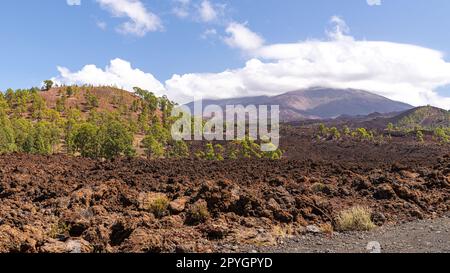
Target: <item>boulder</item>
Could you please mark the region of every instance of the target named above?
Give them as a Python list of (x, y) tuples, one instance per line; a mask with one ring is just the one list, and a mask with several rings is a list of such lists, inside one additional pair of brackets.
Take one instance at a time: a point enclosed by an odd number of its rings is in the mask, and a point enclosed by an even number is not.
[(181, 197), (183, 198), (179, 198), (169, 203), (169, 209), (172, 214), (178, 214), (184, 211), (186, 207), (186, 205), (189, 200), (189, 198), (185, 197)]
[(383, 185), (378, 186), (375, 190), (373, 197), (378, 200), (387, 200), (395, 198), (396, 194), (392, 187), (391, 186), (387, 184), (383, 184)]

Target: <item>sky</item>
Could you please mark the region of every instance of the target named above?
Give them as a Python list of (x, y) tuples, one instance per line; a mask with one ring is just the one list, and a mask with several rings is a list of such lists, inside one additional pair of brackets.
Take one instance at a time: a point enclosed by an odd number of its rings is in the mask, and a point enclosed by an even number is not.
[(0, 9), (0, 90), (38, 86), (46, 79), (51, 79), (60, 84), (79, 84), (112, 85), (130, 90), (136, 85), (181, 103), (189, 102), (195, 98), (226, 98), (239, 96), (272, 95), (310, 87), (352, 88), (365, 90), (416, 106), (428, 104), (450, 109), (450, 36), (447, 31), (450, 26), (450, 0), (440, 0), (217, 0), (53, 0), (43, 1), (21, 0), (3, 0)]

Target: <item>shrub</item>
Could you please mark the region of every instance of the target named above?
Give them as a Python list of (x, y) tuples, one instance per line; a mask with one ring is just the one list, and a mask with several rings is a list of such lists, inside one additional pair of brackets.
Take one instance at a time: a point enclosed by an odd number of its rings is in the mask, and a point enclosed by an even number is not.
[(317, 182), (319, 183), (313, 183), (315, 184), (311, 185), (311, 191), (313, 191), (315, 193), (322, 192), (328, 187), (325, 184), (321, 183)]
[(434, 136), (441, 142), (446, 143), (450, 142), (450, 136), (446, 134), (446, 133), (445, 129), (441, 128), (436, 128), (434, 131)]
[(323, 137), (326, 137), (328, 135), (329, 131), (329, 130), (324, 124), (320, 124), (319, 127), (319, 135)]
[(275, 146), (272, 142), (268, 142), (263, 144), (270, 146), (270, 149), (273, 151), (262, 152), (263, 156), (266, 158), (273, 160), (279, 160), (281, 159), (283, 155), (283, 151)]
[(72, 227), (64, 222), (59, 222), (53, 225), (48, 233), (48, 236), (51, 238), (56, 239), (61, 236), (64, 236), (68, 235), (69, 231), (71, 228)]
[(330, 130), (330, 133), (333, 139), (335, 140), (339, 140), (341, 137), (341, 135), (339, 131), (336, 127), (332, 127)]
[(16, 119), (12, 120), (12, 125), (14, 129), (15, 135), (15, 143), (17, 146), (18, 151), (23, 152), (29, 151), (32, 149), (29, 147), (31, 135), (33, 130), (33, 126), (32, 122), (24, 118), (18, 118), (20, 119)]
[(350, 136), (351, 132), (350, 128), (348, 126), (344, 126), (343, 129), (343, 134), (346, 136)]
[(71, 151), (75, 152), (79, 152), (83, 157), (95, 158), (99, 156), (100, 152), (100, 143), (98, 137), (98, 133), (99, 129), (96, 125), (89, 123), (86, 123), (76, 126), (71, 134), (69, 143)]
[(14, 130), (9, 119), (6, 115), (2, 115), (1, 117), (0, 115), (0, 154), (7, 153), (15, 151), (16, 147), (15, 142), (15, 137)]
[(70, 86), (68, 86), (65, 91), (66, 91), (66, 94), (69, 98), (73, 96), (74, 94), (75, 96), (76, 91), (76, 87)]
[(155, 139), (155, 137), (151, 135), (147, 135), (142, 141), (142, 147), (144, 148), (148, 158), (159, 158), (163, 156), (165, 152), (165, 149), (163, 145)]
[(424, 135), (422, 131), (418, 130), (416, 133), (416, 140), (419, 142), (424, 142)]
[(108, 119), (100, 128), (98, 133), (98, 137), (100, 141), (100, 156), (110, 159), (120, 155), (132, 156), (136, 153), (133, 147), (133, 135), (131, 131), (127, 127), (124, 123), (117, 120), (112, 119)]
[(224, 151), (225, 151), (224, 147), (220, 144), (216, 144), (214, 147), (216, 156), (216, 159), (219, 161), (223, 161), (224, 159)]
[(210, 218), (210, 214), (208, 210), (207, 204), (204, 200), (200, 200), (191, 206), (191, 207), (188, 213), (188, 217), (187, 219), (190, 224), (199, 224), (204, 222)]
[(374, 139), (374, 135), (373, 132), (368, 132), (366, 128), (359, 128), (352, 132), (352, 137), (359, 139), (361, 141), (368, 140), (366, 141), (371, 141)]
[(90, 110), (99, 107), (99, 101), (97, 97), (90, 92), (88, 90), (85, 94), (85, 98), (87, 105)]
[(337, 221), (337, 228), (342, 231), (369, 231), (375, 227), (371, 219), (371, 212), (370, 208), (357, 206), (351, 208), (347, 210), (342, 211), (338, 216)]
[(169, 151), (167, 156), (170, 158), (178, 158), (189, 157), (190, 153), (189, 148), (185, 141), (172, 141)]
[(31, 109), (32, 111), (32, 116), (33, 118), (41, 120), (43, 117), (44, 111), (46, 108), (46, 104), (44, 99), (38, 94), (33, 94), (33, 96), (32, 100), (33, 100)]
[(64, 96), (65, 97), (58, 98), (56, 101), (56, 110), (61, 113), (65, 111), (66, 107), (66, 97)]
[(61, 131), (56, 124), (45, 121), (40, 121), (34, 125), (31, 132), (28, 136), (24, 143), (22, 148), (24, 152), (43, 155), (47, 155), (51, 154), (55, 150), (55, 146), (60, 143)]
[(393, 124), (394, 123), (389, 123), (387, 126), (387, 131), (389, 132), (393, 132), (395, 128)]
[[(276, 151), (266, 152), (262, 151), (261, 146), (249, 137), (244, 138), (246, 139), (234, 141), (231, 146), (230, 144), (230, 149), (229, 158), (233, 159), (240, 158), (264, 158), (262, 157), (273, 159), (280, 159), (283, 153), (280, 149), (274, 150)], [(263, 142), (268, 145), (273, 145), (274, 148), (275, 146), (264, 138)]]
[(216, 158), (215, 151), (213, 145), (214, 144), (209, 143), (207, 144), (206, 145), (205, 158), (208, 160), (215, 160)]
[(166, 214), (170, 201), (166, 195), (161, 193), (151, 193), (149, 194), (148, 194), (143, 202), (143, 206), (145, 210), (147, 210), (151, 212), (157, 217), (162, 217)]

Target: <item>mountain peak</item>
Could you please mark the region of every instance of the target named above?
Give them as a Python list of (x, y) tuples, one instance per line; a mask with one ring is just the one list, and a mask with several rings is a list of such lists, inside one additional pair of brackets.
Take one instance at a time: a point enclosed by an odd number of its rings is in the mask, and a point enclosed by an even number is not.
[[(381, 113), (400, 112), (414, 108), (410, 105), (392, 100), (363, 90), (347, 89), (337, 89), (318, 87), (298, 90), (271, 97), (262, 96), (256, 97), (250, 97), (216, 100), (208, 100), (203, 104), (211, 104), (218, 105), (224, 108), (227, 104), (232, 104), (236, 105), (240, 104), (245, 105), (280, 105), (280, 119), (283, 121), (293, 121), (305, 119), (324, 119), (335, 118), (341, 116), (351, 116), (366, 115), (377, 112)], [(187, 105), (193, 110), (193, 102)]]

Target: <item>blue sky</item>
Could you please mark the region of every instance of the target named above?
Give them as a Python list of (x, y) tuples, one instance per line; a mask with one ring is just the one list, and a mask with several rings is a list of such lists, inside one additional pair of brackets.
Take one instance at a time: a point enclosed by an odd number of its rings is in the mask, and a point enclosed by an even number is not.
[[(373, 75), (365, 81), (354, 79), (362, 73), (350, 78), (353, 83), (348, 86), (341, 80), (354, 72), (346, 72), (337, 77), (338, 66), (323, 74), (330, 73), (335, 80), (323, 80), (325, 85), (340, 87), (365, 87), (388, 97), (416, 104), (430, 103), (450, 107), (450, 88), (445, 87), (450, 83), (450, 38), (448, 34), (450, 1), (446, 0), (382, 0), (379, 5), (370, 5), (364, 0), (229, 0), (81, 0), (80, 5), (68, 5), (67, 0), (36, 1), (24, 0), (4, 0), (2, 4), (0, 20), (0, 35), (2, 42), (0, 49), (0, 90), (40, 85), (42, 80), (55, 77), (60, 83), (78, 83), (92, 81), (83, 69), (86, 65), (94, 65), (101, 77), (105, 76), (105, 80), (125, 88), (131, 86), (134, 82), (123, 77), (133, 78), (137, 69), (142, 80), (136, 81), (174, 97), (184, 97), (192, 95), (209, 95), (213, 97), (225, 97), (238, 95), (273, 94), (294, 88), (297, 84), (299, 88), (320, 83), (315, 73), (314, 80), (303, 87), (303, 82), (283, 81), (281, 73), (281, 64), (295, 65), (311, 56), (291, 56), (289, 60), (268, 49), (273, 45), (299, 45), (302, 50), (308, 41), (320, 41), (325, 44), (312, 46), (320, 48), (338, 44), (348, 55), (352, 45), (340, 38), (350, 38), (360, 51), (370, 50), (392, 52), (402, 47), (385, 44), (375, 46), (359, 43), (366, 41), (378, 41), (389, 42), (399, 45), (418, 46), (423, 51), (414, 51), (411, 47), (399, 52), (407, 52), (411, 49), (411, 55), (403, 56), (404, 60), (391, 60), (399, 66), (388, 67), (400, 73), (401, 67), (419, 67), (392, 79), (382, 75), (374, 79)], [(254, 82), (266, 74), (256, 75), (253, 68), (263, 69), (275, 62), (279, 67), (271, 74), (280, 74), (279, 78), (273, 78), (274, 87), (259, 92), (273, 82)], [(372, 66), (376, 67), (375, 72), (383, 69), (377, 61), (364, 60), (361, 65), (353, 60), (347, 66), (364, 67), (364, 71), (371, 71)], [(312, 61), (317, 65), (314, 71), (328, 68), (335, 60), (325, 60), (326, 53), (320, 49), (321, 55)], [(127, 72), (108, 71), (107, 66), (113, 67), (111, 60), (121, 60), (115, 70), (120, 70), (124, 63), (129, 63), (133, 69)], [(436, 67), (436, 78), (424, 71), (426, 66)], [(416, 88), (416, 83), (412, 76), (431, 83)], [(443, 52), (443, 56), (428, 55), (427, 49)], [(412, 64), (408, 62), (418, 54), (424, 57)], [(66, 76), (57, 70), (58, 66), (67, 68)], [(308, 77), (310, 70), (294, 76)], [(202, 90), (213, 81), (213, 90)], [(131, 22), (131, 29), (124, 29), (123, 23)], [(234, 71), (232, 76), (223, 75), (226, 70)], [(380, 60), (384, 60), (392, 53), (385, 53)], [(122, 74), (110, 78), (108, 73)], [(343, 34), (338, 39), (333, 34)]]

